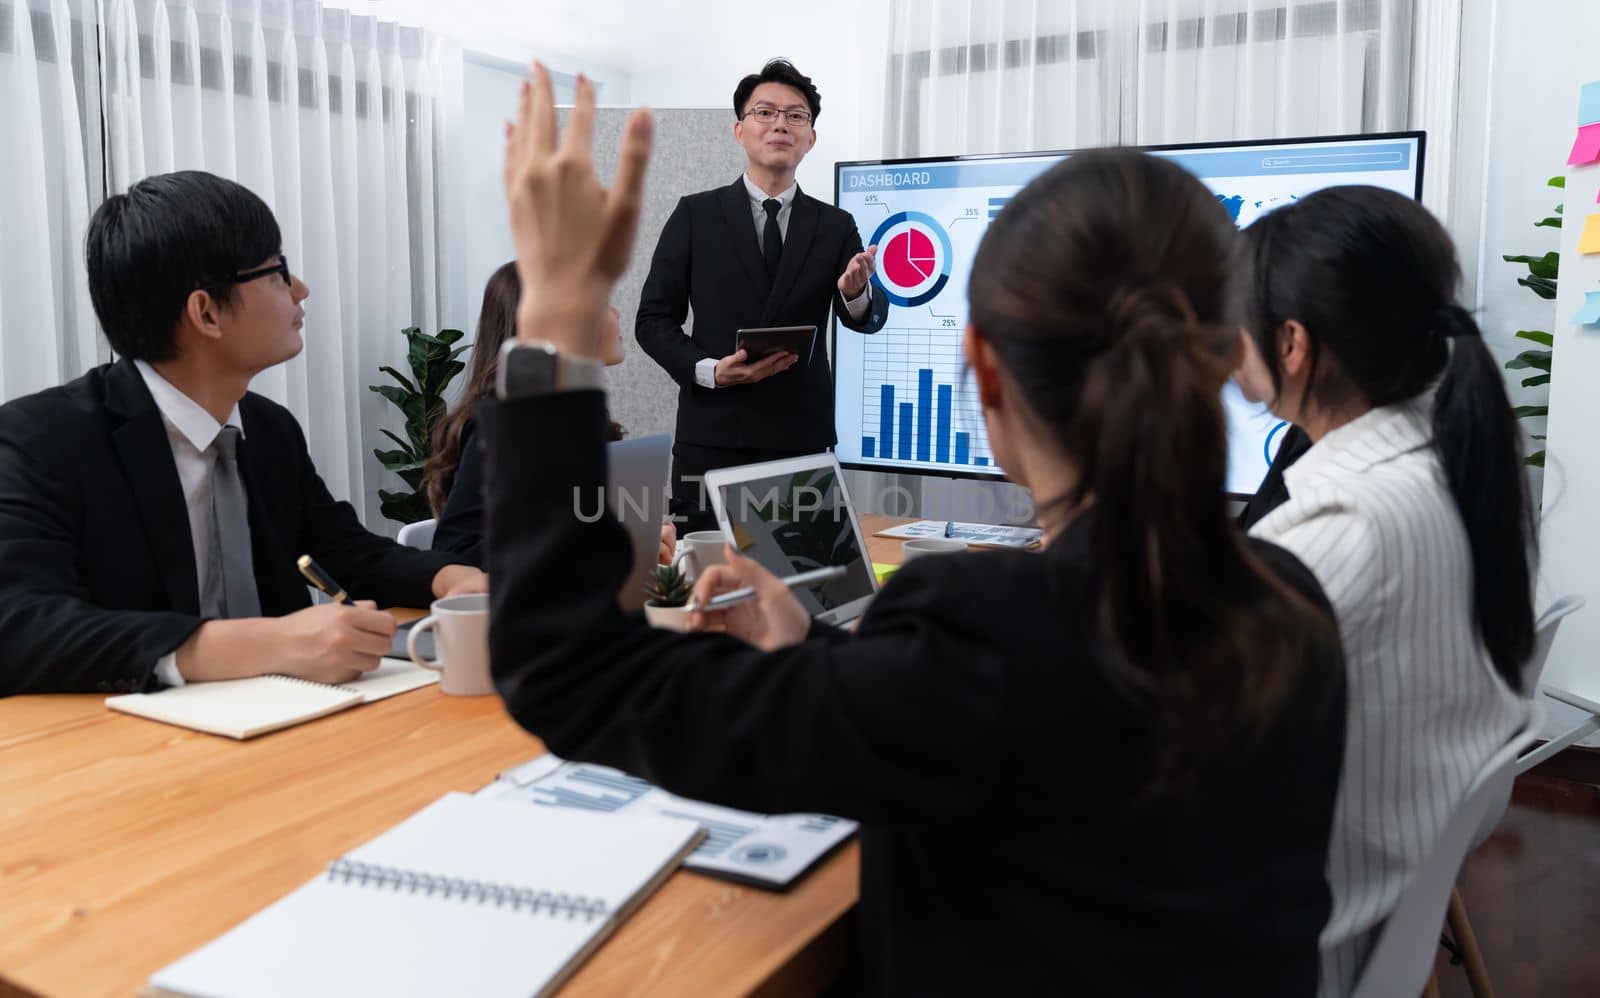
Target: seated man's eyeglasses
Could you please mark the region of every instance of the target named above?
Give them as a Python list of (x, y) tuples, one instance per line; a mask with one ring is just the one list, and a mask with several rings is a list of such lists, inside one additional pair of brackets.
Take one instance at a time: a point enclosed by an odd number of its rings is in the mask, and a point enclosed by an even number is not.
[(780, 115), (784, 117), (789, 125), (796, 127), (803, 127), (811, 125), (812, 116), (808, 111), (798, 110), (781, 110), (774, 107), (764, 105), (752, 108), (745, 113), (745, 117), (753, 118), (758, 122), (765, 125), (774, 124)]
[(279, 254), (279, 263), (272, 265), (239, 273), (225, 280), (224, 283), (235, 284), (241, 284), (274, 274), (279, 275), (285, 285), (292, 285), (292, 280), (286, 256)]

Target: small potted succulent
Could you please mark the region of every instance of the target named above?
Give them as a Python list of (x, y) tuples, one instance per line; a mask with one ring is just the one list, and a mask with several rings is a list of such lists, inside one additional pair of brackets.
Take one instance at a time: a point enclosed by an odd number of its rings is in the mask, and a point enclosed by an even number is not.
[(689, 626), (687, 605), (692, 589), (691, 583), (681, 570), (673, 565), (656, 566), (645, 584), (646, 602), (644, 608), (647, 619), (654, 627), (686, 632)]

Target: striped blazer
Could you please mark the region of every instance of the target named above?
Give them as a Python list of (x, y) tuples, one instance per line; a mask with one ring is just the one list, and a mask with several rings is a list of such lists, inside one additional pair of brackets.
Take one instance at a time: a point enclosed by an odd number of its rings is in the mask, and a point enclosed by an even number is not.
[(1521, 726), (1527, 703), (1500, 679), (1480, 638), (1473, 613), (1473, 572), (1469, 542), (1431, 442), (1431, 394), (1374, 410), (1327, 434), (1283, 473), (1289, 499), (1258, 522), (1250, 533), (1289, 549), (1314, 573), (1335, 609), (1346, 656), (1348, 683), (1346, 743), (1327, 871), (1334, 904), (1321, 937), (1321, 995), (1347, 996), (1358, 979), (1376, 933), (1420, 864), (1426, 859), (1480, 766)]

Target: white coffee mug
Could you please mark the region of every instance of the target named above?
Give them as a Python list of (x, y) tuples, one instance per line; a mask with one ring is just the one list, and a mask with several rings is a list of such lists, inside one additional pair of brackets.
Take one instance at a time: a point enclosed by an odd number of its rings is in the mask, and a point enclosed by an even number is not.
[(725, 562), (724, 551), (726, 540), (721, 531), (694, 531), (684, 535), (681, 541), (681, 549), (674, 559), (674, 566), (680, 566), (686, 577), (692, 582), (708, 567)]
[[(490, 673), (488, 644), (489, 598), (488, 594), (470, 594), (444, 598), (432, 602), (429, 615), (411, 627), (407, 641), (408, 654), (417, 665), (441, 671), (440, 686), (445, 694), (469, 696), (494, 694), (495, 690)], [(435, 631), (436, 658), (429, 660), (418, 653), (417, 644), (420, 636), (429, 628)]]
[(945, 538), (912, 538), (904, 541), (902, 545), (902, 563), (911, 561), (916, 558), (929, 555), (954, 553), (966, 550), (967, 546), (963, 541)]

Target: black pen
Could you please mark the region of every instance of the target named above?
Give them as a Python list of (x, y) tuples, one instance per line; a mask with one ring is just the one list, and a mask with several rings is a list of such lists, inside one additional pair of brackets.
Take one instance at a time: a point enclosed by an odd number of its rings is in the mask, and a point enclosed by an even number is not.
[(953, 521), (949, 521), (947, 520), (944, 528), (943, 535), (946, 538), (952, 538), (952, 533)]
[(336, 603), (343, 603), (349, 600), (347, 592), (323, 569), (308, 555), (301, 555), (297, 562), (300, 573), (317, 589), (330, 597)]

